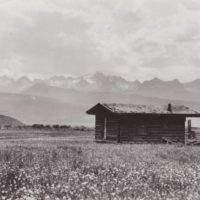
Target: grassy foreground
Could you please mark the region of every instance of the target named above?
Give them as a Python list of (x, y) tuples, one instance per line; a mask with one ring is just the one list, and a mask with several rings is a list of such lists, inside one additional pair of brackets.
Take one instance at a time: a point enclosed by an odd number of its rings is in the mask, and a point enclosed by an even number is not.
[(133, 144), (130, 145), (126, 144), (121, 145), (115, 144), (96, 144), (92, 141), (93, 137), (92, 134), (83, 133), (79, 133), (75, 136), (69, 135), (62, 135), (58, 137), (46, 135), (42, 135), (35, 137), (31, 137), (23, 138), (22, 137), (3, 139), (0, 140), (0, 199), (41, 200), (78, 199), (148, 199), (180, 199), (184, 200), (193, 199), (191, 200), (200, 199), (200, 147), (177, 146), (171, 145), (155, 145), (145, 144), (141, 145)]

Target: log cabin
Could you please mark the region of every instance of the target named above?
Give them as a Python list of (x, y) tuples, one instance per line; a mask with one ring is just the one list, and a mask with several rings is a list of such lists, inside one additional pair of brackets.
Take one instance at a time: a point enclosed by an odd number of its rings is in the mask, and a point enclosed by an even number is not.
[(161, 143), (165, 140), (169, 139), (171, 141), (185, 143), (185, 125), (186, 117), (200, 117), (200, 112), (194, 110), (190, 108), (183, 105), (171, 105), (171, 104), (160, 106), (146, 105), (124, 104), (113, 104), (99, 103), (86, 112), (86, 113), (91, 115), (95, 115), (95, 142), (107, 141), (128, 142), (141, 143), (145, 142), (154, 143)]

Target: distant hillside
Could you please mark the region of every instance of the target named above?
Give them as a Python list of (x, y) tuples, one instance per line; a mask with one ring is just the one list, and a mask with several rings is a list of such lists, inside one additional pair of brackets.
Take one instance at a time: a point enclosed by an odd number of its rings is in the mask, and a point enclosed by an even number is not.
[[(88, 117), (85, 113), (85, 111), (95, 104), (99, 102), (116, 103), (123, 103), (142, 104), (146, 104), (159, 105), (168, 104), (169, 102), (173, 104), (183, 104), (189, 106), (198, 110), (200, 110), (200, 103), (198, 102), (192, 101), (178, 100), (174, 100), (165, 98), (161, 98), (151, 97), (141, 95), (125, 93), (109, 92), (96, 92), (88, 91), (86, 92), (69, 89), (62, 89), (58, 87), (49, 86), (42, 84), (38, 84), (33, 86), (29, 89), (24, 92), (28, 95), (42, 97), (44, 97), (56, 100), (61, 101), (68, 104), (79, 106), (81, 107), (79, 116), (80, 116), (84, 117), (81, 119), (87, 119)], [(78, 120), (80, 117), (76, 119)]]
[(3, 115), (0, 115), (0, 127), (8, 126), (13, 127), (14, 127), (25, 125), (23, 123), (11, 117)]
[(197, 79), (193, 81), (188, 83), (185, 83), (184, 86), (187, 90), (198, 93), (200, 93), (200, 79)]
[(25, 91), (24, 94), (44, 97), (56, 99), (64, 102), (81, 105), (89, 105), (87, 106), (93, 105), (98, 102), (107, 102), (114, 103), (112, 102), (120, 103), (151, 104), (164, 104), (169, 102), (181, 104), (198, 105), (200, 105), (200, 103), (193, 101), (178, 100), (167, 98), (159, 98), (152, 96), (147, 96), (139, 94), (126, 93), (116, 92), (104, 92), (86, 91), (82, 91), (70, 89), (65, 89), (57, 87), (45, 85), (46, 84), (36, 84), (30, 88)]
[(18, 94), (14, 94), (0, 93), (0, 114), (5, 115), (11, 116), (18, 119), (26, 124), (40, 123), (47, 124), (86, 124), (92, 122), (92, 117), (85, 117), (85, 108), (78, 105), (69, 104), (55, 99), (30, 95)]

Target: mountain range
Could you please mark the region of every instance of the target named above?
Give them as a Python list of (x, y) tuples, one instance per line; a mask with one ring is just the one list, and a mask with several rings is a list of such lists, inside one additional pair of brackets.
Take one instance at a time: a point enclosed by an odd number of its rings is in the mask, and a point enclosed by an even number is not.
[(200, 78), (193, 81), (185, 83), (181, 83), (180, 81), (176, 79), (169, 81), (163, 81), (157, 78), (152, 79), (147, 81), (141, 82), (137, 80), (133, 81), (129, 81), (119, 76), (106, 75), (100, 72), (91, 75), (87, 75), (75, 77), (69, 76), (54, 76), (47, 79), (36, 79), (32, 80), (25, 76), (17, 79), (14, 79), (7, 76), (0, 76), (0, 92), (18, 93), (23, 92), (33, 86), (37, 84), (43, 84), (49, 86), (57, 87), (65, 89), (72, 89), (80, 91), (111, 92), (123, 92), (146, 95), (150, 96), (156, 92), (162, 93), (163, 90), (167, 90), (167, 92), (173, 93), (173, 97), (175, 91), (179, 93), (189, 92), (192, 93), (200, 93)]
[(0, 113), (14, 117), (27, 124), (36, 123), (40, 123), (51, 124), (55, 123), (64, 124), (92, 124), (94, 121), (93, 117), (88, 116), (84, 113), (90, 107), (99, 102), (118, 103), (154, 104), (166, 104), (170, 102), (176, 104), (184, 104), (200, 110), (200, 79), (185, 83), (182, 83), (178, 80), (164, 81), (157, 78), (142, 82), (137, 80), (133, 81), (129, 81), (119, 76), (111, 76), (98, 72), (94, 74), (76, 77), (68, 76), (56, 76), (46, 79), (39, 79), (31, 80), (25, 76), (18, 79), (14, 79), (6, 76), (0, 76)]

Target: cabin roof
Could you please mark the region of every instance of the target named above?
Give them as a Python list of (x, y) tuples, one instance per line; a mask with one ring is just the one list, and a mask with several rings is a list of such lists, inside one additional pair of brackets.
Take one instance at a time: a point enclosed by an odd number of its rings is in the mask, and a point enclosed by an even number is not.
[[(180, 115), (191, 116), (200, 117), (200, 112), (199, 112), (188, 107), (183, 105), (163, 105), (164, 106), (146, 105), (127, 104), (107, 103), (100, 103), (98, 104), (87, 111), (87, 114), (97, 114), (99, 111), (100, 110), (108, 111), (112, 113), (121, 114), (176, 114)], [(171, 111), (169, 110), (169, 106), (171, 106)]]

